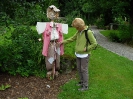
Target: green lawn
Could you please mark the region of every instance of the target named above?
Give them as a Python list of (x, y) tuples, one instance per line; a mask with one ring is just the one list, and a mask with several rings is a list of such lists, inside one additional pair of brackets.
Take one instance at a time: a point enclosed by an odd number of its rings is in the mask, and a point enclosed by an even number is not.
[(109, 38), (109, 37), (111, 34), (115, 34), (117, 37), (119, 35), (119, 31), (117, 30), (101, 30), (100, 33)]
[[(91, 59), (90, 57), (89, 72), (89, 90), (84, 92), (80, 92), (79, 93), (78, 88), (80, 88), (74, 85), (78, 82), (76, 80), (72, 80), (67, 83), (61, 87), (61, 91), (58, 96), (58, 99), (133, 99), (133, 61), (129, 60), (128, 59), (117, 55), (99, 46), (98, 47), (98, 48), (92, 52)], [(72, 43), (64, 46), (66, 51), (65, 53), (69, 53), (72, 55), (74, 55), (74, 43)], [(69, 28), (69, 36), (74, 34), (75, 30), (73, 28)], [(67, 51), (68, 49), (69, 51), (69, 52)], [(67, 38), (66, 36), (65, 38)], [(70, 50), (71, 49), (73, 50)]]
[(108, 37), (111, 31), (113, 32), (115, 30), (101, 30), (100, 33), (103, 34), (103, 35)]

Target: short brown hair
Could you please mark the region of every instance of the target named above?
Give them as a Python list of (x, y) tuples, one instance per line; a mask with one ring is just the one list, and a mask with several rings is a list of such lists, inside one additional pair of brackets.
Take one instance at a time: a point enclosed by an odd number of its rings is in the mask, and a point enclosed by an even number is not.
[(85, 21), (84, 23), (83, 19), (79, 18), (75, 18), (72, 23), (72, 26), (75, 27), (84, 27), (85, 25)]

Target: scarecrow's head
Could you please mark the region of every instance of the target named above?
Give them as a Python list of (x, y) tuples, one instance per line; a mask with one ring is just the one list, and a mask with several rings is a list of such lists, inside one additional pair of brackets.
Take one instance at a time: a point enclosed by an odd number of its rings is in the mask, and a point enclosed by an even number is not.
[(53, 5), (52, 5), (48, 7), (47, 10), (47, 18), (52, 19), (50, 20), (58, 19), (60, 10), (58, 9)]

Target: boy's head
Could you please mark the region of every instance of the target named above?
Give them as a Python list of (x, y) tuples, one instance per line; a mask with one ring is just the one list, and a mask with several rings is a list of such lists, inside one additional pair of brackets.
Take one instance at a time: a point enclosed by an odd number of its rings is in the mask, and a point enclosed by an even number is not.
[(60, 10), (55, 7), (57, 6), (52, 5), (48, 7), (47, 10), (47, 18), (51, 19), (52, 20), (56, 19), (60, 16), (59, 15)]
[(85, 27), (85, 21), (84, 23), (83, 19), (79, 18), (75, 18), (72, 23), (72, 26), (76, 28), (78, 31), (82, 31)]

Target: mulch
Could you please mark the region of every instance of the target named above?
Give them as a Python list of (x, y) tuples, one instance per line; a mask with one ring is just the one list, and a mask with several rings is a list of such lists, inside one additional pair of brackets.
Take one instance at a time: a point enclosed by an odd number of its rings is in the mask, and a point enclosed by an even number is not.
[(60, 91), (61, 93), (61, 89), (60, 87), (70, 80), (72, 79), (76, 79), (76, 70), (73, 70), (72, 72), (65, 74), (60, 74), (58, 78), (55, 79), (50, 81), (45, 78), (41, 78), (33, 76), (25, 77), (23, 77), (19, 75), (14, 76), (6, 73), (0, 73), (0, 88), (2, 84), (5, 85), (9, 84), (10, 86), (11, 84), (11, 87), (5, 90), (1, 91), (0, 92), (0, 99), (20, 99), (18, 98), (23, 99), (25, 98), (30, 99), (57, 99), (57, 95), (58, 95)]

